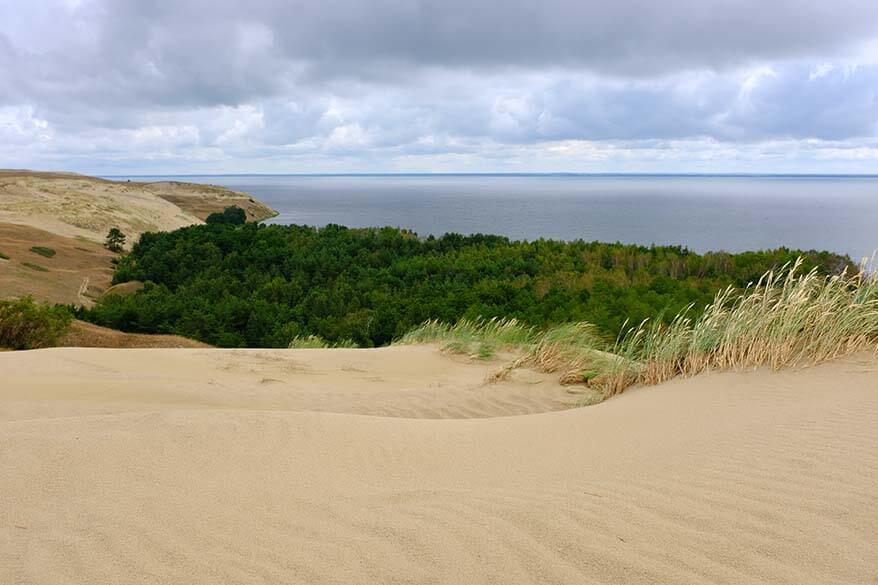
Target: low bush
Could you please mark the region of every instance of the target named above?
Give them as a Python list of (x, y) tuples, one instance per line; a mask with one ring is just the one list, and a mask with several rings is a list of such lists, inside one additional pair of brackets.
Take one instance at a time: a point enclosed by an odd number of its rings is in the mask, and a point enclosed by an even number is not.
[(49, 272), (49, 269), (46, 267), (35, 263), (27, 262), (22, 262), (22, 266), (23, 265), (33, 270), (41, 272)]
[(42, 246), (34, 246), (29, 249), (35, 253), (46, 258), (51, 258), (55, 256), (56, 252), (54, 249)]
[(212, 213), (206, 218), (205, 223), (210, 224), (239, 225), (244, 225), (246, 222), (246, 212), (242, 209), (236, 206), (231, 206), (226, 208), (223, 212)]
[(53, 346), (68, 330), (74, 316), (67, 307), (36, 303), (32, 298), (26, 297), (21, 299), (0, 301), (0, 347), (15, 349), (30, 349)]

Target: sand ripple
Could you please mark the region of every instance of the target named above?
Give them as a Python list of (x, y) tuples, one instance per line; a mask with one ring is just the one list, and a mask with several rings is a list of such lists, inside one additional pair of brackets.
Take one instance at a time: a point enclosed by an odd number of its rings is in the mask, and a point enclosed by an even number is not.
[[(402, 348), (392, 351), (331, 353), (61, 350), (0, 355), (0, 512), (0, 583), (659, 583), (872, 584), (878, 575), (878, 382), (873, 361), (853, 359), (798, 372), (710, 375), (631, 392), (598, 406), (565, 411), (565, 390), (533, 377), (496, 388), (480, 386), (481, 367), (439, 359), (430, 348)], [(133, 370), (141, 377), (123, 385)], [(360, 385), (337, 385), (357, 378)]]

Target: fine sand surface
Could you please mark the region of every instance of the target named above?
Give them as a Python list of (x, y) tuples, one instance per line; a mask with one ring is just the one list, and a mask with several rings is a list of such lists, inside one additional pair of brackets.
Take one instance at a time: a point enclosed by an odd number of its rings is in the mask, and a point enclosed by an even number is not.
[(633, 391), (593, 407), (566, 409), (579, 398), (540, 374), (518, 371), (511, 381), (486, 386), (482, 380), (498, 364), (474, 364), (444, 356), (428, 345), (372, 350), (111, 350), (62, 348), (0, 355), (0, 583), (169, 583), (497, 583), (876, 584), (878, 569), (878, 360), (863, 355), (801, 371), (712, 374)]

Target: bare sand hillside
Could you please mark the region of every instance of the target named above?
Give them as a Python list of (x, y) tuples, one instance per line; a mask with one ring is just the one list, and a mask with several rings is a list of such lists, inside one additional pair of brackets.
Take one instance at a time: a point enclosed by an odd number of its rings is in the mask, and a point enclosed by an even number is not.
[(175, 182), (146, 183), (123, 181), (112, 181), (69, 173), (56, 173), (0, 170), (0, 222), (28, 225), (62, 236), (83, 238), (101, 243), (111, 227), (120, 228), (132, 242), (142, 233), (148, 231), (168, 231), (202, 221), (207, 215), (233, 205), (244, 208), (251, 220), (261, 220), (273, 215), (274, 211), (248, 195), (217, 186)]
[(567, 409), (577, 399), (549, 379), (526, 371), (494, 386), (482, 382), (493, 366), (444, 357), (433, 347), (407, 346), (373, 350), (126, 350), (54, 349), (0, 355), (0, 583), (187, 583), (487, 583), (874, 584), (878, 576), (878, 364), (872, 355), (852, 358), (806, 370), (708, 375), (632, 391), (594, 407)]

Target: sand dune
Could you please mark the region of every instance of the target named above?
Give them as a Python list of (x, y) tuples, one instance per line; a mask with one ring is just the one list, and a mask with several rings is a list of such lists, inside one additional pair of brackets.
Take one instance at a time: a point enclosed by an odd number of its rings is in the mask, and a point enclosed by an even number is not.
[[(275, 215), (274, 211), (249, 195), (216, 186), (177, 182), (157, 182), (149, 183), (112, 181), (70, 173), (0, 170), (0, 299), (28, 295), (42, 301), (89, 306), (110, 287), (113, 270), (111, 261), (116, 255), (104, 250), (102, 245), (110, 227), (118, 227), (126, 236), (129, 247), (146, 231), (167, 231), (202, 222), (209, 214), (233, 205), (243, 208), (249, 220), (258, 221)], [(48, 247), (58, 253), (47, 259), (31, 251), (32, 246)]]
[(877, 583), (878, 567), (878, 361), (860, 356), (803, 371), (715, 374), (632, 391), (594, 407), (567, 409), (578, 397), (534, 373), (488, 387), (481, 382), (492, 366), (452, 360), (428, 346), (375, 350), (114, 350), (58, 349), (0, 355), (0, 583), (790, 583)]
[(199, 223), (211, 213), (221, 211), (228, 206), (235, 205), (244, 209), (250, 220), (258, 221), (275, 215), (274, 211), (249, 195), (217, 186), (177, 182), (161, 182), (147, 183), (124, 181), (113, 181), (69, 173), (57, 173), (5, 170), (0, 170), (0, 222), (31, 226), (63, 237), (80, 238), (102, 244), (109, 229), (115, 227), (120, 228), (132, 244), (145, 231), (169, 231), (182, 227)]

